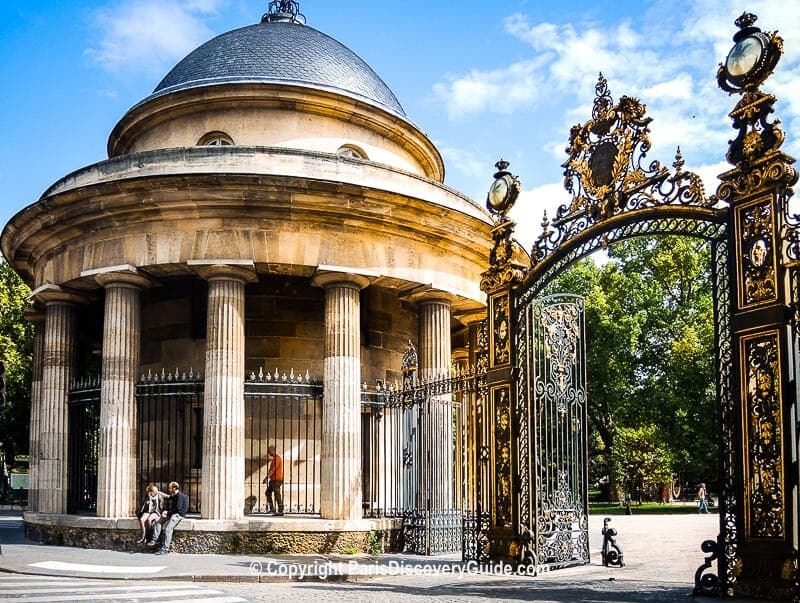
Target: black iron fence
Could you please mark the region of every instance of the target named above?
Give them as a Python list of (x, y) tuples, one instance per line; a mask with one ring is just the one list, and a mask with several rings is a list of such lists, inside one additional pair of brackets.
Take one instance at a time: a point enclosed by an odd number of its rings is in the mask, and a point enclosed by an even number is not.
[[(485, 411), (485, 385), (481, 374), (472, 371), (418, 385), (414, 380), (403, 390), (362, 391), (362, 450), (363, 516), (403, 518), (403, 541), (406, 552), (431, 554), (463, 550), (466, 559), (484, 559), (489, 504), (486, 436), (491, 419)], [(276, 374), (251, 374), (245, 382), (245, 513), (259, 514), (268, 511), (265, 490), (269, 470), (268, 447), (274, 445), (284, 461), (284, 504), (286, 513), (319, 514), (323, 387), (304, 376)], [(203, 380), (199, 374), (162, 373), (146, 375), (137, 383), (139, 481), (141, 490), (151, 482), (164, 489), (170, 481), (178, 481), (189, 498), (191, 512), (200, 512), (203, 429)], [(96, 508), (100, 391), (98, 380), (76, 385), (70, 393), (70, 512), (93, 512)]]
[(138, 423), (138, 440), (137, 444), (139, 492), (144, 493), (147, 484), (153, 483), (166, 493), (169, 482), (177, 481), (189, 500), (189, 511), (197, 514), (200, 510), (203, 420), (203, 398), (204, 384), (201, 375), (192, 372), (180, 374), (176, 370), (174, 374), (163, 371), (159, 374), (142, 376), (136, 388)]
[(100, 383), (98, 377), (88, 377), (74, 383), (68, 394), (68, 458), (67, 481), (68, 485), (67, 504), (67, 512), (75, 514), (96, 512), (97, 498), (98, 466), (100, 414)]
[[(265, 493), (269, 468), (268, 445), (275, 445), (284, 462), (284, 504), (286, 513), (319, 514), (322, 401), (322, 385), (310, 382), (308, 375), (279, 375), (251, 374), (245, 385), (245, 512), (256, 514), (268, 511)], [(147, 484), (154, 483), (165, 492), (169, 481), (177, 481), (189, 499), (189, 512), (199, 513), (202, 490), (203, 416), (204, 381), (199, 373), (181, 373), (177, 371), (143, 375), (136, 387), (138, 423), (137, 443), (139, 491), (143, 493)], [(99, 446), (100, 378), (87, 378), (75, 383), (69, 393), (69, 412), (68, 513), (90, 513), (96, 511), (98, 450)]]
[(320, 505), (320, 471), (323, 386), (310, 380), (309, 375), (279, 375), (276, 369), (274, 374), (251, 374), (245, 384), (245, 512), (255, 514), (269, 512), (265, 493), (269, 471), (268, 447), (273, 444), (283, 461), (283, 490), (284, 512), (296, 514), (318, 514)]
[[(478, 438), (484, 436), (475, 424), (484, 380), (475, 372), (457, 374), (421, 384), (410, 378), (405, 388), (398, 391), (384, 389), (362, 393), (362, 469), (364, 517), (399, 517), (403, 519), (403, 547), (406, 552), (433, 554), (459, 551), (465, 548), (465, 521), (471, 517), (474, 525), (477, 511), (487, 497), (478, 495), (475, 462), (480, 454)], [(479, 548), (473, 541), (480, 526), (470, 527), (470, 551)]]

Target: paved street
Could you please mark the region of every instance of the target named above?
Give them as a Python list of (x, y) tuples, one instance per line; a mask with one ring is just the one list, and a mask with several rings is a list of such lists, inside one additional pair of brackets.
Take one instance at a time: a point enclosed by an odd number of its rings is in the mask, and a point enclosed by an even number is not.
[(167, 581), (147, 582), (131, 582), (87, 580), (74, 578), (60, 578), (44, 576), (7, 575), (0, 575), (0, 601), (23, 601), (27, 603), (74, 602), (85, 601), (131, 602), (152, 600), (161, 603), (197, 602), (208, 603), (232, 603), (247, 602), (244, 597), (227, 595), (220, 590), (208, 586), (195, 583), (172, 583)]
[[(159, 558), (147, 553), (128, 553), (45, 546), (22, 539), (19, 518), (5, 517), (0, 522), (0, 540), (3, 546), (0, 570), (19, 574), (0, 574), (0, 600), (39, 601), (205, 601), (209, 603), (318, 601), (323, 602), (359, 601), (416, 602), (433, 600), (451, 602), (520, 601), (607, 603), (690, 602), (695, 570), (702, 564), (704, 556), (699, 546), (703, 540), (715, 538), (718, 531), (718, 515), (615, 515), (611, 524), (619, 530), (618, 544), (622, 547), (626, 565), (622, 568), (606, 568), (600, 565), (602, 515), (590, 518), (592, 564), (529, 577), (503, 575), (486, 568), (465, 567), (457, 556), (428, 558), (408, 555), (354, 556), (303, 556), (171, 555)], [(299, 573), (316, 571), (317, 577), (296, 580)]]

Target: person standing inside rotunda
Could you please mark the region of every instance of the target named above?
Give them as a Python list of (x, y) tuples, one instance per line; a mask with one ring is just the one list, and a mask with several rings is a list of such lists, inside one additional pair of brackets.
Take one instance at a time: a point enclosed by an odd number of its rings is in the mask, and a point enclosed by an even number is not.
[(282, 493), (283, 480), (284, 476), (283, 471), (283, 459), (276, 451), (276, 445), (269, 445), (267, 453), (270, 461), (268, 475), (262, 482), (267, 484), (266, 495), (268, 508), (268, 512), (272, 512), (278, 516), (283, 516), (284, 508)]

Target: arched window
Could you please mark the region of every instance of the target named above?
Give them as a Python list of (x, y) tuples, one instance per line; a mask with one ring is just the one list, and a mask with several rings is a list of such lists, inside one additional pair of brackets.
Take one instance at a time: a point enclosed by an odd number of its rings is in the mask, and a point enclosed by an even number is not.
[(201, 146), (226, 146), (235, 145), (231, 137), (222, 131), (212, 131), (202, 136), (196, 145)]
[(353, 159), (368, 159), (368, 157), (364, 150), (359, 147), (355, 145), (349, 144), (345, 144), (338, 149), (336, 153), (338, 157)]

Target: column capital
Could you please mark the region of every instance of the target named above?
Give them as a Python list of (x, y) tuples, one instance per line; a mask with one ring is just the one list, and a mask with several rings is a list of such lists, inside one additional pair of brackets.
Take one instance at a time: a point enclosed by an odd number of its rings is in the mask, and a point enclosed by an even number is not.
[(471, 326), (479, 323), (487, 317), (487, 310), (486, 307), (456, 312), (453, 313), (453, 317), (465, 326)]
[(29, 294), (29, 298), (37, 302), (40, 302), (46, 305), (56, 303), (83, 304), (88, 303), (90, 296), (50, 283), (46, 283), (35, 289)]
[(360, 290), (366, 287), (371, 283), (370, 277), (352, 272), (331, 270), (322, 269), (318, 268), (311, 280), (311, 285), (323, 288), (338, 284), (346, 284), (358, 287)]
[(239, 259), (194, 259), (187, 261), (187, 266), (202, 278), (209, 281), (214, 280), (236, 280), (248, 283), (256, 282), (258, 278), (255, 269), (255, 264), (253, 260)]
[(82, 271), (79, 276), (91, 278), (100, 286), (105, 287), (112, 285), (128, 285), (142, 288), (146, 288), (156, 285), (155, 281), (147, 275), (142, 273), (135, 267), (129, 264), (123, 264)]
[(430, 285), (422, 285), (407, 293), (403, 298), (409, 301), (419, 303), (435, 303), (435, 302), (451, 304), (457, 300), (458, 296), (452, 293), (434, 288)]
[(46, 317), (45, 313), (39, 309), (33, 308), (25, 308), (23, 312), (27, 320), (34, 325), (44, 324)]

